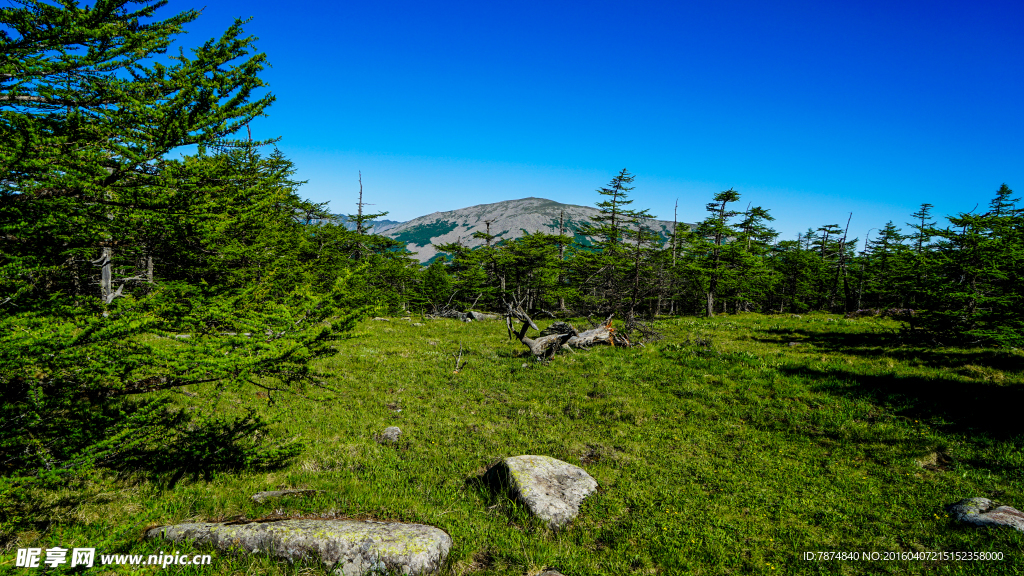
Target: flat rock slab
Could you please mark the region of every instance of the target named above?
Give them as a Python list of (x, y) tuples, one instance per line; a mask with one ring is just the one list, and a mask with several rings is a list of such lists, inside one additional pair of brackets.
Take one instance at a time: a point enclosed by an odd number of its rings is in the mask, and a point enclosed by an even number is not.
[(1008, 526), (1024, 533), (1024, 512), (1008, 506), (1001, 506), (992, 510), (992, 502), (985, 498), (971, 498), (963, 500), (947, 507), (948, 511), (952, 513), (957, 520), (978, 526)]
[(302, 496), (320, 493), (322, 491), (309, 489), (289, 489), (285, 490), (264, 491), (253, 495), (252, 500), (258, 503), (261, 503), (268, 499), (289, 496)]
[(580, 503), (597, 489), (598, 483), (584, 470), (571, 464), (547, 456), (523, 455), (505, 459), (487, 472), (487, 480), (493, 486), (510, 490), (516, 498), (525, 504), (531, 513), (547, 523), (552, 528), (563, 528), (578, 515)]
[(252, 553), (267, 553), (291, 561), (314, 557), (333, 568), (335, 573), (347, 576), (357, 576), (384, 571), (410, 576), (435, 573), (442, 566), (452, 544), (451, 538), (442, 530), (427, 525), (361, 521), (312, 520), (283, 520), (270, 522), (230, 523), (189, 523), (153, 528), (145, 532), (148, 538), (163, 538), (177, 542), (188, 540), (210, 545), (222, 550), (239, 549)]

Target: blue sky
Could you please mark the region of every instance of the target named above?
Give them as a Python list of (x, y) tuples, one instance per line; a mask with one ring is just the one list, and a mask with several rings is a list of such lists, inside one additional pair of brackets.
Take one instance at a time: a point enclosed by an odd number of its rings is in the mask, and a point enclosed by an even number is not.
[(367, 201), (397, 220), (470, 205), (531, 196), (591, 206), (599, 199), (595, 191), (625, 167), (636, 175), (633, 206), (670, 220), (677, 197), (680, 221), (698, 221), (715, 192), (734, 187), (746, 202), (769, 208), (784, 239), (813, 225), (844, 224), (852, 211), (851, 235), (861, 236), (891, 219), (902, 225), (922, 202), (931, 202), (940, 216), (984, 207), (1002, 182), (1024, 194), (1024, 4), (1017, 2), (590, 2), (404, 2), (172, 0), (163, 12), (206, 7), (181, 44), (190, 47), (225, 30), (234, 17), (253, 18), (246, 28), (273, 65), (264, 75), (277, 99), (268, 116), (252, 123), (254, 138), (282, 136), (279, 147), (296, 165), (304, 196), (346, 213), (354, 211), (361, 169)]

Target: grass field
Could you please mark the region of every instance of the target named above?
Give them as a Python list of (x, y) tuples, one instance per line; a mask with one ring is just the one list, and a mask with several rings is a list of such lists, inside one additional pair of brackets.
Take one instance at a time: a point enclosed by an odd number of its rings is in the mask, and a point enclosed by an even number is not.
[[(706, 319), (680, 318), (657, 321), (663, 340), (628, 349), (601, 347), (556, 357), (545, 366), (522, 354), (526, 347), (508, 339), (502, 322), (462, 324), (451, 320), (366, 321), (325, 365), (334, 392), (312, 389), (268, 402), (262, 397), (222, 397), (220, 409), (231, 412), (253, 405), (278, 420), (277, 433), (304, 440), (307, 450), (284, 469), (179, 479), (140, 474), (106, 478), (80, 492), (50, 495), (52, 515), (35, 530), (21, 531), (0, 558), (0, 570), (13, 568), (14, 547), (91, 546), (104, 553), (156, 554), (167, 547), (140, 539), (143, 527), (172, 522), (286, 516), (381, 519), (423, 523), (443, 528), (455, 541), (445, 573), (533, 575), (550, 566), (569, 576), (637, 574), (1024, 574), (1024, 532), (961, 526), (945, 515), (944, 505), (980, 495), (1024, 510), (1024, 353), (1018, 350), (921, 348), (900, 344), (894, 322), (869, 318), (850, 320), (828, 315), (768, 316), (750, 314)], [(503, 456), (545, 454), (585, 468), (601, 484), (569, 530), (552, 533), (504, 498), (489, 493), (476, 479)], [(965, 551), (1002, 552), (1003, 561), (805, 561), (805, 551), (888, 552)], [(261, 555), (246, 557), (215, 552), (212, 566), (166, 570), (186, 574), (320, 574), (323, 566), (283, 564)], [(322, 494), (255, 504), (250, 495), (277, 487), (319, 489)], [(380, 446), (373, 437), (392, 424), (404, 430), (399, 446)], [(461, 345), (463, 365), (454, 370)]]

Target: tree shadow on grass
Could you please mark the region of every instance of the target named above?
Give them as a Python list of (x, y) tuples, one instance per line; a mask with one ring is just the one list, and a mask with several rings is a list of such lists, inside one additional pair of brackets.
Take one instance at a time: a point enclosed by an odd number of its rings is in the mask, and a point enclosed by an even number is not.
[[(91, 468), (47, 475), (42, 471), (20, 470), (0, 476), (0, 546), (15, 533), (29, 529), (44, 533), (55, 522), (65, 523), (84, 499), (95, 505), (104, 500), (95, 493), (98, 486), (110, 486), (115, 480), (93, 474), (103, 471), (126, 475), (130, 483), (141, 477), (171, 490), (182, 478), (209, 479), (218, 473), (280, 468), (301, 451), (302, 444), (288, 439), (276, 439), (269, 434), (268, 424), (253, 413), (235, 417), (198, 417), (187, 411), (167, 411), (159, 414), (135, 432), (145, 436), (145, 440), (110, 452)], [(87, 450), (108, 435), (113, 420), (115, 426), (134, 416), (144, 403), (126, 400), (100, 410), (82, 410), (75, 414), (67, 432), (69, 448), (78, 451)], [(91, 432), (91, 436), (83, 434), (82, 430)]]
[(916, 420), (940, 419), (946, 423), (939, 426), (943, 431), (977, 437), (983, 434), (994, 440), (1024, 439), (1024, 427), (1017, 412), (1024, 403), (1024, 385), (1009, 386), (986, 383), (969, 383), (943, 378), (895, 375), (873, 375), (838, 369), (818, 369), (806, 367), (790, 367), (779, 369), (783, 373), (822, 382), (811, 390), (856, 399), (863, 399), (887, 408), (897, 415)]
[(899, 333), (849, 333), (838, 331), (821, 331), (802, 329), (772, 329), (764, 332), (776, 337), (754, 339), (761, 342), (784, 345), (794, 341), (823, 351), (874, 358), (883, 357), (904, 362), (915, 362), (929, 367), (955, 369), (970, 366), (981, 366), (1012, 373), (1024, 373), (1024, 359), (1020, 355), (1008, 350), (985, 348), (968, 349), (925, 346), (905, 334)]
[(218, 417), (196, 417), (179, 411), (177, 423), (168, 426), (167, 442), (161, 445), (150, 445), (125, 454), (118, 468), (140, 471), (167, 484), (168, 489), (172, 488), (183, 478), (208, 480), (218, 473), (248, 470), (272, 470), (282, 468), (303, 450), (303, 443), (289, 439), (274, 438), (269, 429), (269, 424), (256, 413), (250, 411), (244, 415), (230, 418)]

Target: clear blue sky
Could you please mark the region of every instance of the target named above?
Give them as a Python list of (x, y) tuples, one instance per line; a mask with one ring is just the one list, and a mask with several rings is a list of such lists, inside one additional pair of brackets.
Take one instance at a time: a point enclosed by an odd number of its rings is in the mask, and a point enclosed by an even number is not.
[(362, 170), (366, 200), (398, 220), (471, 205), (530, 196), (593, 206), (602, 187), (624, 166), (636, 175), (633, 205), (670, 221), (676, 197), (681, 221), (698, 221), (715, 192), (734, 187), (746, 202), (770, 208), (785, 239), (810, 226), (844, 222), (852, 210), (851, 235), (861, 236), (891, 219), (902, 225), (921, 202), (935, 203), (939, 216), (984, 207), (1002, 182), (1024, 194), (1024, 2), (772, 2), (411, 2), (172, 0), (164, 12), (206, 7), (182, 43), (188, 47), (219, 33), (236, 17), (253, 17), (246, 28), (273, 65), (264, 75), (277, 99), (266, 118), (253, 123), (254, 138), (282, 136), (279, 147), (296, 165), (304, 196), (344, 213), (355, 211), (358, 170)]

